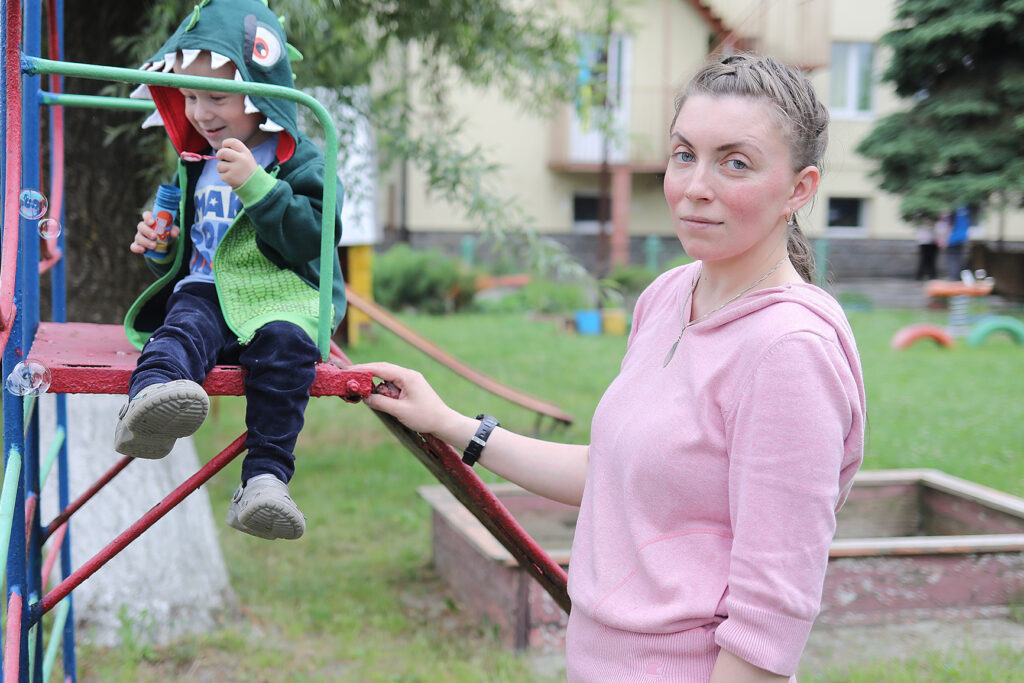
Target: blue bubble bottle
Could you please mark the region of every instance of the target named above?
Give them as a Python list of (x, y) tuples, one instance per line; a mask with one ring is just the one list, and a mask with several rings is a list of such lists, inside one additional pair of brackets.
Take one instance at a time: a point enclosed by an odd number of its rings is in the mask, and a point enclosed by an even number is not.
[(169, 251), (170, 229), (174, 222), (178, 211), (181, 195), (181, 191), (179, 187), (173, 185), (163, 184), (158, 188), (153, 208), (153, 216), (156, 222), (154, 228), (157, 234), (157, 245), (155, 249), (148, 249), (145, 253), (146, 257), (157, 263), (167, 263), (174, 255)]

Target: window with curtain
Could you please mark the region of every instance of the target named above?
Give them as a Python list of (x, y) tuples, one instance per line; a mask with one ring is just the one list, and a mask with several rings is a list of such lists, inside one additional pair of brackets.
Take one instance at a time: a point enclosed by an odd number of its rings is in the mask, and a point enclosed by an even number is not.
[(832, 44), (830, 70), (830, 109), (833, 116), (861, 118), (870, 116), (873, 112), (874, 100), (874, 80), (873, 65), (875, 48), (872, 43), (850, 42), (836, 42)]

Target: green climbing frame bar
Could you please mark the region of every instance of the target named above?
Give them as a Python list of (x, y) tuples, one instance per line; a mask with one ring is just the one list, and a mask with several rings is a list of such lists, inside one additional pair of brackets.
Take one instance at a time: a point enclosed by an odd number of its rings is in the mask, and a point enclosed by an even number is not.
[[(3, 475), (2, 491), (0, 491), (0, 549), (1, 557), (7, 557), (12, 529), (16, 499), (20, 483), (22, 466), (22, 456), (20, 450), (15, 447), (9, 448)], [(6, 573), (6, 564), (0, 572), (0, 583), (2, 583)]]
[(83, 108), (94, 108), (128, 110), (151, 111), (156, 107), (150, 100), (138, 100), (129, 98), (73, 94), (41, 92), (41, 104), (55, 106), (71, 106)]

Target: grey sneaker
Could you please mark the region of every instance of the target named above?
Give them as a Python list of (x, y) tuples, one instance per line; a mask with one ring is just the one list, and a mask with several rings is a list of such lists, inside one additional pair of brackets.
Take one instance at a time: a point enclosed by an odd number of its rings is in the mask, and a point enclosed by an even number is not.
[(209, 409), (209, 399), (204, 389), (198, 384), (189, 380), (175, 380), (170, 382), (153, 384), (144, 388), (122, 407), (116, 428), (114, 448), (117, 452), (137, 458), (158, 459), (167, 455), (173, 447), (176, 439), (191, 435), (203, 424)]
[(279, 539), (293, 540), (302, 536), (305, 530), (305, 517), (290, 497), (288, 486), (272, 474), (262, 474), (250, 478), (244, 485), (240, 485), (234, 494), (228, 509), (226, 521), (229, 526), (257, 537), (270, 540)]

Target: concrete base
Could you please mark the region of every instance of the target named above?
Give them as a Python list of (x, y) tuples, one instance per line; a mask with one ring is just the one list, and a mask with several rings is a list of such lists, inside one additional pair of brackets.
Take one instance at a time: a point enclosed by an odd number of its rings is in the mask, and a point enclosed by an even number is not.
[[(115, 646), (130, 637), (137, 644), (167, 644), (187, 634), (211, 631), (236, 603), (218, 540), (215, 521), (206, 488), (202, 486), (72, 592), (77, 640), (105, 647)], [(72, 571), (82, 565), (201, 467), (191, 438), (179, 439), (170, 454), (160, 460), (135, 460), (71, 517)], [(68, 395), (68, 452), (71, 499), (75, 499), (124, 456), (113, 451), (113, 434), (124, 395)], [(40, 452), (46, 454), (55, 428), (55, 401), (52, 393), (40, 397)], [(56, 516), (58, 496), (56, 469), (47, 482), (42, 495), (41, 520), (45, 525)], [(60, 576), (59, 562), (51, 578), (51, 589)]]

